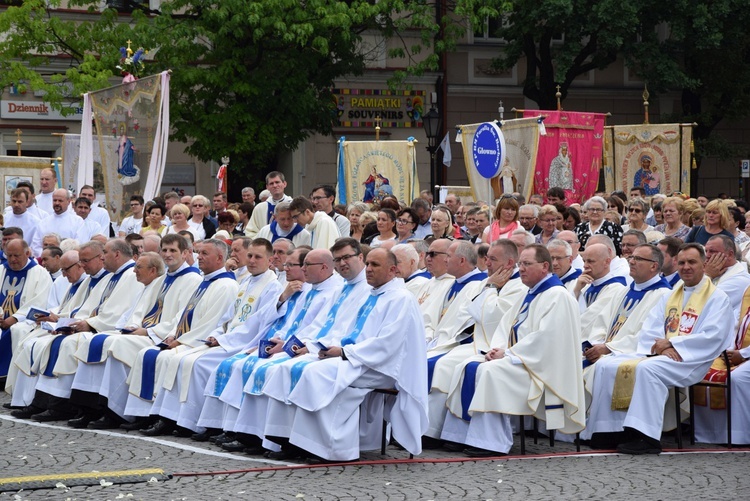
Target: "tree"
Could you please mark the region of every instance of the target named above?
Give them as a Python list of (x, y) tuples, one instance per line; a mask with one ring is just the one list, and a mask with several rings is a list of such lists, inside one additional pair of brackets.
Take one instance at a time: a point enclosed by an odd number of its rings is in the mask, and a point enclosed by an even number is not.
[[(31, 90), (44, 90), (48, 101), (58, 107), (72, 96), (115, 84), (115, 69), (120, 57), (119, 49), (128, 39), (149, 50), (148, 74), (171, 68), (171, 121), (174, 139), (188, 143), (187, 152), (206, 162), (229, 154), (233, 170), (240, 166), (266, 169), (274, 166), (279, 155), (294, 150), (310, 133), (331, 133), (333, 113), (331, 89), (336, 78), (363, 73), (367, 54), (359, 48), (363, 33), (369, 30), (391, 31), (423, 22), (432, 7), (421, 2), (350, 0), (258, 0), (251, 2), (243, 0), (169, 0), (162, 3), (160, 13), (136, 9), (129, 18), (120, 16), (113, 8), (97, 12), (100, 1), (71, 0), (69, 7), (87, 7), (90, 13), (79, 19), (67, 19), (55, 10), (62, 0), (26, 0), (18, 7), (10, 7), (0, 15), (0, 32), (7, 34), (0, 57), (0, 85), (23, 81)], [(63, 61), (70, 63), (64, 71), (54, 69)]]

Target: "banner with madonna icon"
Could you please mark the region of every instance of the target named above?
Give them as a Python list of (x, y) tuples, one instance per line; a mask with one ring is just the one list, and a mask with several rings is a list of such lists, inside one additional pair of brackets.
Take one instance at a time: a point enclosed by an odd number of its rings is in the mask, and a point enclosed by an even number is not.
[(643, 187), (647, 197), (660, 193), (668, 194), (677, 191), (689, 193), (690, 187), (692, 124), (642, 124), (607, 127), (605, 146), (606, 153), (605, 176), (605, 186), (607, 191), (621, 190), (627, 193), (633, 187)]
[[(169, 72), (138, 79), (130, 79), (123, 84), (84, 95), (84, 106), (76, 182), (76, 192), (85, 184), (94, 186), (98, 196), (103, 195), (113, 220), (121, 221), (129, 212), (129, 198), (133, 195), (142, 195), (147, 201), (158, 194), (165, 169), (169, 130)], [(100, 164), (101, 179), (97, 183), (96, 170), (96, 163)], [(95, 135), (92, 129), (92, 121), (96, 126)]]
[(415, 149), (416, 140), (411, 137), (404, 141), (397, 140), (389, 141), (348, 141), (343, 137), (338, 141), (339, 149), (337, 162), (338, 182), (336, 190), (338, 204), (348, 204), (356, 202), (377, 203), (387, 196), (394, 196), (400, 201), (408, 204), (419, 195), (419, 185)]
[(534, 193), (545, 195), (549, 188), (558, 187), (564, 189), (569, 203), (579, 203), (591, 197), (596, 191), (598, 183), (603, 151), (602, 146), (605, 114), (596, 113), (538, 110), (524, 110), (524, 117), (536, 117), (545, 116), (544, 123), (546, 134), (540, 137), (534, 176)]

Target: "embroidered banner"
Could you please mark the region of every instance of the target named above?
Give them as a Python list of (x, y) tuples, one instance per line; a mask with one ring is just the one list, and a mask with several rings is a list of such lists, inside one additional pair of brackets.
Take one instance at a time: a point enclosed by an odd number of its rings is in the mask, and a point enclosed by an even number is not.
[(524, 110), (524, 117), (533, 117), (546, 116), (544, 123), (546, 134), (540, 138), (534, 178), (534, 193), (545, 194), (550, 187), (559, 187), (565, 190), (568, 201), (577, 203), (587, 199), (595, 193), (598, 183), (602, 157), (603, 130), (605, 114), (561, 111), (535, 110)]
[(634, 186), (644, 187), (647, 197), (659, 193), (671, 193), (675, 191), (690, 192), (690, 166), (691, 162), (690, 145), (692, 138), (692, 126), (688, 124), (653, 124), (651, 125), (628, 125), (607, 127), (605, 144), (606, 156), (606, 163), (604, 171), (606, 191), (622, 190), (627, 193)]

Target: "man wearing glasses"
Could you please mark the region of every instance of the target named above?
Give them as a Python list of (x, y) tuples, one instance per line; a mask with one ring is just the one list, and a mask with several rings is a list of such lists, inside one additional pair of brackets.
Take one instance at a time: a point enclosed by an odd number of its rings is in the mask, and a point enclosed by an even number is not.
[(304, 197), (297, 197), (290, 202), (289, 212), (293, 221), (306, 229), (310, 234), (310, 245), (315, 249), (328, 250), (335, 242), (339, 237), (339, 228), (330, 216), (322, 211), (315, 211), (312, 203)]
[(576, 302), (553, 273), (550, 254), (542, 245), (532, 244), (522, 251), (519, 261), (520, 279), (529, 289), (502, 318), (496, 330), (489, 352), (472, 357), (459, 367), (461, 377), (453, 377), (447, 403), (449, 409), (441, 435), (442, 439), (468, 446), (463, 452), (472, 457), (487, 457), (507, 454), (513, 444), (511, 416), (533, 415), (545, 421), (547, 428), (573, 434), (583, 429), (585, 422), (585, 409), (580, 350), (580, 318)]
[(327, 185), (320, 185), (313, 188), (310, 198), (315, 211), (321, 211), (325, 213), (334, 220), (338, 227), (340, 237), (350, 237), (350, 222), (348, 218), (334, 211), (333, 207), (333, 203), (335, 199), (335, 190), (333, 186)]
[(425, 326), (425, 338), (429, 340), (433, 338), (435, 328), (439, 323), (447, 303), (448, 294), (455, 281), (455, 277), (448, 273), (448, 265), (449, 249), (453, 241), (445, 239), (437, 239), (432, 242), (426, 255), (425, 260), (427, 271), (433, 276), (423, 287), (417, 295)]

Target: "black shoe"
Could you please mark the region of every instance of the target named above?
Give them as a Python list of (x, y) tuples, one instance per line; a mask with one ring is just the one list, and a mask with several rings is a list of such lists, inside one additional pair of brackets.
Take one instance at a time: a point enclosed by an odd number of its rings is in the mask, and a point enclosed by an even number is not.
[(152, 420), (148, 418), (137, 418), (135, 422), (129, 423), (131, 422), (120, 424), (119, 428), (128, 431), (138, 431), (146, 429), (150, 427), (154, 424)]
[(175, 428), (172, 432), (172, 435), (176, 437), (182, 438), (186, 438), (190, 437), (195, 433), (193, 431), (187, 428), (180, 426), (175, 426)]
[(51, 410), (48, 410), (41, 413), (35, 414), (31, 416), (31, 419), (40, 422), (49, 422), (65, 420), (68, 420), (76, 416), (72, 412), (68, 412)]
[(209, 442), (213, 443), (217, 445), (220, 445), (224, 443), (228, 443), (236, 440), (234, 432), (225, 432), (218, 435), (209, 438)]
[(295, 459), (301, 456), (300, 450), (291, 448), (283, 448), (279, 451), (270, 451), (263, 455), (267, 458), (275, 460), (286, 460)]
[(163, 419), (160, 419), (150, 427), (146, 429), (140, 430), (140, 433), (146, 436), (159, 436), (171, 434), (171, 432), (175, 429), (175, 425), (172, 421), (168, 421)]
[(91, 423), (87, 426), (92, 429), (106, 430), (113, 429), (118, 429), (122, 423), (121, 419), (117, 419), (107, 414), (106, 414), (97, 420), (90, 422)]
[(76, 418), (70, 419), (67, 423), (68, 426), (76, 429), (80, 429), (87, 428), (90, 423), (94, 420), (93, 416), (82, 414), (84, 415), (77, 416)]
[(313, 455), (306, 458), (305, 462), (310, 465), (329, 464), (339, 464), (350, 463), (359, 461), (359, 458), (351, 460), (328, 460), (318, 456)]
[(31, 405), (30, 406), (22, 407), (21, 409), (13, 410), (10, 414), (14, 417), (20, 419), (30, 419), (32, 415), (39, 414), (45, 410)]
[(458, 442), (445, 441), (444, 446), (443, 444), (443, 449), (450, 452), (460, 452), (465, 451), (466, 447), (464, 444), (456, 443)]
[(265, 455), (266, 452), (271, 452), (261, 446), (249, 446), (251, 447), (246, 447), (241, 451), (244, 453), (250, 455), (257, 455), (261, 456)]
[(463, 453), (469, 457), (481, 458), (486, 457), (493, 457), (504, 456), (508, 454), (470, 446), (463, 449)]
[(645, 437), (632, 442), (621, 444), (617, 447), (617, 451), (624, 454), (638, 455), (649, 454), (660, 454), (662, 450), (660, 442), (649, 437)]
[(20, 409), (23, 409), (23, 406), (14, 406), (10, 403), (5, 403), (1, 406), (5, 409), (14, 410)]
[(231, 442), (221, 444), (220, 447), (226, 451), (233, 452), (240, 452), (247, 448), (247, 446), (236, 440)]
[(425, 435), (421, 437), (422, 449), (428, 450), (433, 449), (442, 449), (444, 442), (443, 440), (433, 438)]
[(593, 433), (588, 445), (593, 449), (600, 450), (612, 450), (616, 449), (618, 445), (628, 441), (628, 438), (625, 431), (621, 432), (605, 432)]
[(209, 441), (211, 437), (217, 436), (221, 434), (223, 430), (212, 428), (207, 428), (205, 432), (199, 433), (195, 433), (190, 436), (191, 439), (198, 442), (205, 442)]

